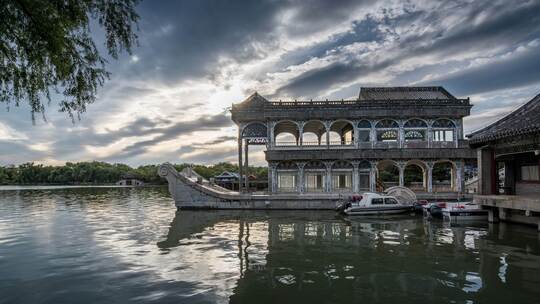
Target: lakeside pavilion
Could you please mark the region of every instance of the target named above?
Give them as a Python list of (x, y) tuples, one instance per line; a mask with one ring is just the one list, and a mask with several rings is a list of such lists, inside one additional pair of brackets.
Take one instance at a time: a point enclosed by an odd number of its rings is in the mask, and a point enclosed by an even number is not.
[(540, 231), (540, 94), (528, 102), (503, 118), (484, 128), (468, 135), (471, 147), (477, 149), (478, 163), (478, 195), (474, 195), (474, 201), (490, 211), (490, 221), (504, 220), (538, 225)]
[[(371, 87), (361, 89), (357, 99), (351, 100), (270, 101), (255, 92), (241, 103), (232, 105), (232, 119), (238, 126), (238, 152), (241, 180), (246, 181), (244, 173), (249, 163), (249, 145), (266, 145), (265, 157), (269, 168), (269, 191), (302, 193), (323, 192), (361, 193), (367, 191), (375, 191), (397, 185), (409, 187), (418, 194), (423, 194), (428, 197), (457, 197), (464, 189), (464, 162), (476, 159), (476, 154), (469, 147), (463, 133), (463, 117), (469, 116), (471, 107), (470, 100), (457, 98), (441, 87)], [(446, 172), (447, 179), (434, 180), (433, 171)], [(411, 180), (408, 176), (417, 177)]]

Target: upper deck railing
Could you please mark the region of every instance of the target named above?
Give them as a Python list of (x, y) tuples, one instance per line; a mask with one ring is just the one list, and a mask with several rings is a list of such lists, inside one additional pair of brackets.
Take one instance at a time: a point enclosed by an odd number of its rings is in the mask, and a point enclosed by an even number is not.
[(264, 106), (275, 107), (302, 106), (322, 106), (345, 105), (370, 105), (385, 104), (383, 105), (392, 104), (447, 104), (470, 105), (470, 99), (468, 98), (466, 99), (417, 99), (399, 100), (389, 99), (365, 100), (361, 99), (351, 100), (317, 100), (301, 101), (297, 100), (291, 101), (270, 101)]
[[(264, 103), (263, 108), (268, 109), (295, 108), (310, 108), (308, 107), (316, 108), (350, 106), (354, 107), (369, 106), (394, 106), (435, 105), (447, 105), (466, 106), (470, 106), (470, 98), (465, 99), (406, 99), (402, 100), (390, 99), (378, 99), (366, 100), (362, 99), (350, 100), (312, 100), (304, 101), (300, 100), (288, 101), (269, 101)], [(243, 106), (240, 104), (232, 104), (232, 110), (243, 110)]]

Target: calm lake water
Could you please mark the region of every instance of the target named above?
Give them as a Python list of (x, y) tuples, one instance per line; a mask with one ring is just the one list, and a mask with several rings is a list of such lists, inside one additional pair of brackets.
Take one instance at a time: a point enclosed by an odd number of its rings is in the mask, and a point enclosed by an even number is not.
[(186, 211), (176, 212), (166, 188), (77, 188), (73, 189), (0, 190), (0, 303), (7, 303), (356, 303), (540, 303), (540, 234), (532, 227), (505, 224), (452, 226), (439, 222), (426, 223), (419, 217), (407, 216), (348, 220), (329, 212), (310, 212)]

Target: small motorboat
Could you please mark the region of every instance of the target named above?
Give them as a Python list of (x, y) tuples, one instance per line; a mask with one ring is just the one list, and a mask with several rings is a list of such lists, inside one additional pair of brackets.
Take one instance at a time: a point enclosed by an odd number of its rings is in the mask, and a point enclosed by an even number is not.
[(444, 208), (442, 208), (442, 214), (444, 219), (454, 222), (459, 221), (487, 221), (488, 217), (488, 211), (480, 208), (482, 207), (478, 205), (471, 202), (463, 202), (459, 203), (455, 203), (449, 204)]
[(433, 218), (442, 218), (442, 209), (446, 207), (448, 203), (444, 202), (432, 202), (430, 203), (424, 204), (422, 207), (424, 217), (428, 219)]
[(393, 196), (384, 195), (376, 193), (365, 193), (360, 196), (355, 197), (339, 206), (336, 210), (348, 215), (371, 215), (394, 214), (398, 214), (412, 211), (413, 207), (410, 205), (406, 205), (400, 204), (397, 198)]

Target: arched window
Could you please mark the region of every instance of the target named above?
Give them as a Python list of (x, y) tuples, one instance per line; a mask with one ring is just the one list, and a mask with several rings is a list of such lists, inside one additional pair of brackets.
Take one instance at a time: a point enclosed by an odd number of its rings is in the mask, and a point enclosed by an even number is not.
[(432, 126), (433, 137), (433, 141), (440, 142), (451, 142), (454, 140), (455, 136), (455, 125), (451, 120), (447, 119), (439, 119), (435, 121), (434, 122)]
[(340, 192), (348, 192), (352, 191), (352, 176), (353, 168), (352, 164), (346, 161), (338, 161), (333, 164), (332, 169), (332, 190)]
[(419, 162), (412, 161), (407, 164), (404, 169), (404, 185), (414, 191), (426, 191), (426, 172), (425, 168), (423, 164)]
[(386, 142), (394, 142), (398, 141), (399, 135), (399, 126), (397, 122), (393, 120), (386, 119), (380, 121), (376, 124), (377, 134), (377, 141)]
[(404, 133), (405, 141), (426, 141), (427, 124), (426, 122), (420, 119), (411, 119), (406, 122), (404, 126)]
[(291, 162), (280, 162), (277, 167), (277, 190), (281, 192), (295, 192), (297, 185), (297, 180), (298, 168), (295, 163)]
[(369, 191), (370, 189), (370, 176), (371, 164), (367, 161), (361, 161), (359, 164), (359, 181), (358, 179), (359, 186), (359, 190), (362, 191)]
[(306, 164), (304, 168), (304, 187), (306, 192), (322, 192), (325, 190), (326, 178), (326, 167), (322, 162), (318, 161), (311, 161)]
[(342, 120), (337, 121), (333, 122), (330, 128), (330, 145), (352, 145), (354, 140), (354, 127), (350, 122)]
[(281, 121), (275, 125), (274, 130), (275, 142), (276, 146), (293, 146), (298, 144), (299, 132), (297, 124), (291, 121)]
[(377, 167), (378, 169), (378, 187), (382, 188), (381, 190), (385, 189), (390, 187), (399, 185), (399, 169), (395, 162), (386, 160), (378, 163)]
[(326, 131), (325, 125), (320, 121), (313, 120), (315, 121), (309, 121), (304, 124), (302, 138), (302, 145), (309, 146), (316, 146), (325, 143), (326, 139), (324, 135)]

